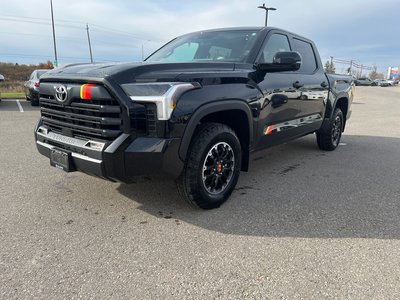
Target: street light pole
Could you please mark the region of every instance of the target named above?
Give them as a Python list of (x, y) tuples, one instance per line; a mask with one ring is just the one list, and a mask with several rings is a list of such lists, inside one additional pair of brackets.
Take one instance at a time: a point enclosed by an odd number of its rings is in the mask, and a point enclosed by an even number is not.
[(87, 23), (86, 26), (86, 27), (88, 42), (90, 54), (90, 59), (92, 64), (93, 63), (92, 50), (91, 46), (91, 42), (89, 32), (89, 27)]
[(271, 7), (266, 7), (264, 2), (262, 6), (258, 6), (258, 8), (263, 9), (266, 11), (265, 26), (266, 27), (267, 27), (268, 21), (268, 13), (271, 9), (271, 11), (275, 11), (278, 9)]
[(52, 0), (50, 0), (51, 10), (52, 25), (53, 37), (54, 53), (55, 56), (54, 65), (56, 67), (58, 66), (57, 51), (56, 46), (55, 29), (54, 22), (53, 9)]

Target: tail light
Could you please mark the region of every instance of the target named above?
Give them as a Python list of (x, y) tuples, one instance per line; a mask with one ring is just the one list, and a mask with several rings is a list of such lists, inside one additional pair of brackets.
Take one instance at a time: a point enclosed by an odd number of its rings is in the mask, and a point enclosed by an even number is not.
[(34, 82), (34, 86), (37, 87), (39, 87), (39, 82)]

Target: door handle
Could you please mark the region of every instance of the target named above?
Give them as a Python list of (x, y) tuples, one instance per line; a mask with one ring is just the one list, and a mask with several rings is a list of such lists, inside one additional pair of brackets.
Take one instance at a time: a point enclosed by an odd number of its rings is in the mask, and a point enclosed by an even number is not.
[(304, 84), (302, 84), (298, 81), (297, 81), (293, 83), (293, 87), (297, 89), (298, 89), (304, 86)]
[(328, 85), (325, 81), (321, 83), (321, 87), (325, 88), (329, 86)]

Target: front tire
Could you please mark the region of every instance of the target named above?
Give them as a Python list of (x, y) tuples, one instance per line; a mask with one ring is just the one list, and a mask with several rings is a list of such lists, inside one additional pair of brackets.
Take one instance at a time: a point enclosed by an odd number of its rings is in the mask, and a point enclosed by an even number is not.
[(241, 158), (242, 154), (240, 142), (235, 132), (229, 127), (223, 124), (215, 123), (206, 123), (200, 127), (193, 139), (188, 151), (187, 158), (183, 172), (177, 182), (179, 192), (187, 202), (203, 209), (208, 209), (217, 208), (228, 199), (235, 187), (239, 177), (241, 166)]
[(332, 151), (336, 149), (340, 142), (344, 124), (344, 120), (343, 113), (340, 108), (336, 108), (329, 123), (323, 125), (321, 129), (317, 133), (317, 144), (321, 150)]

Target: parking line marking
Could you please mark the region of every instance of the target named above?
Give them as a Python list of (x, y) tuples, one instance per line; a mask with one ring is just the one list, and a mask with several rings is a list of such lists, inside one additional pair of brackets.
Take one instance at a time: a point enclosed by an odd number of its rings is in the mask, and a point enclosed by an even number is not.
[(25, 112), (24, 111), (22, 107), (22, 105), (21, 105), (19, 100), (16, 100), (17, 104), (19, 108), (20, 113), (21, 112)]

